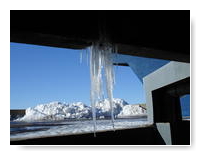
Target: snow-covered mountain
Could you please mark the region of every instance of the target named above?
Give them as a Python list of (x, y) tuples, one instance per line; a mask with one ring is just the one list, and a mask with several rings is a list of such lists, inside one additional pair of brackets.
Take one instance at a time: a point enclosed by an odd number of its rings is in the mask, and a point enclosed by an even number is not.
[(124, 117), (127, 116), (125, 117), (130, 116), (138, 115), (145, 114), (146, 113), (146, 109), (140, 105), (139, 104), (135, 105), (133, 104), (128, 105), (124, 106), (122, 110), (118, 115), (118, 117)]
[[(71, 119), (92, 118), (92, 107), (88, 106), (81, 102), (79, 102), (67, 104), (59, 102), (49, 102), (51, 103), (37, 105), (36, 107), (26, 109), (26, 113), (24, 117), (17, 119), (19, 121), (29, 121), (48, 120), (56, 120)], [(138, 105), (130, 105), (125, 101), (121, 99), (113, 99), (114, 105), (114, 113), (115, 117), (131, 116), (132, 115), (145, 114), (147, 110), (145, 110)], [(96, 104), (96, 112), (97, 118), (106, 118), (110, 117), (111, 114), (110, 107), (108, 99), (106, 99)]]
[[(106, 99), (96, 104), (96, 116), (102, 118), (110, 117), (111, 115), (110, 104), (108, 99)], [(116, 117), (122, 110), (125, 105), (127, 105), (129, 104), (125, 101), (121, 99), (113, 99), (114, 105), (113, 104), (114, 110), (114, 116)]]

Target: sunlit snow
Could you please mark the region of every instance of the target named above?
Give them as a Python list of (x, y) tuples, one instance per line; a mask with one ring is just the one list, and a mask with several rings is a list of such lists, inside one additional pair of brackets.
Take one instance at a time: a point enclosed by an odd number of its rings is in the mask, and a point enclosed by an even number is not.
[[(60, 102), (52, 102), (44, 104), (40, 104), (34, 107), (31, 107), (26, 109), (26, 113), (24, 117), (17, 119), (17, 121), (26, 121), (30, 122), (33, 121), (54, 120), (76, 119), (85, 119), (92, 118), (92, 107), (85, 104), (81, 102), (71, 103), (68, 104)], [(119, 117), (128, 116), (133, 116), (142, 114), (146, 114), (146, 110), (145, 110), (141, 107), (138, 105), (130, 105), (125, 101), (121, 99), (113, 99), (113, 111), (114, 117), (116, 117), (121, 116)], [(96, 117), (99, 118), (110, 118), (111, 112), (109, 99), (104, 99), (104, 100), (97, 102), (95, 106), (96, 108)]]

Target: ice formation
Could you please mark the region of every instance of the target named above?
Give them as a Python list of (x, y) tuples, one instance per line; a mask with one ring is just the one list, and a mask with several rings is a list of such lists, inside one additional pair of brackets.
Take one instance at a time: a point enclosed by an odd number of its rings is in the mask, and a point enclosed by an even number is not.
[(113, 100), (113, 93), (114, 77), (113, 66), (112, 55), (114, 51), (114, 49), (112, 45), (108, 43), (102, 43), (96, 42), (98, 43), (93, 43), (90, 50), (90, 66), (91, 86), (91, 98), (92, 112), (94, 124), (94, 133), (95, 135), (96, 127), (96, 105), (99, 101), (103, 99), (104, 94), (103, 85), (103, 76), (105, 77), (106, 87), (107, 96), (110, 104), (111, 113), (111, 117), (113, 128), (114, 130), (114, 119)]

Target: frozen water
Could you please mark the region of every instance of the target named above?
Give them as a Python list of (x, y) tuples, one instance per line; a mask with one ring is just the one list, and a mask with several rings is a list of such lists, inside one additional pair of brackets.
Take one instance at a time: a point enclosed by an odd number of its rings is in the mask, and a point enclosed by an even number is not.
[(83, 57), (83, 51), (81, 49), (80, 54), (80, 65), (82, 63)]
[(104, 98), (103, 83), (103, 75), (105, 76), (106, 88), (106, 90), (110, 105), (112, 122), (113, 130), (114, 128), (114, 120), (113, 101), (113, 95), (114, 77), (113, 66), (112, 55), (114, 50), (113, 45), (112, 45), (108, 43), (100, 43), (96, 42), (98, 43), (93, 43), (93, 44), (90, 49), (90, 66), (91, 86), (91, 100), (92, 110), (94, 125), (94, 134), (96, 130), (96, 109), (95, 107), (98, 102)]

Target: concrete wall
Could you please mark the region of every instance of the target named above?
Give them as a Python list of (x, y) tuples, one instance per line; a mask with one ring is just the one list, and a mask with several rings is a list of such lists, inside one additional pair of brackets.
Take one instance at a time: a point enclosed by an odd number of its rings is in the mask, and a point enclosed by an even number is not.
[(152, 95), (152, 91), (157, 89), (168, 85), (178, 81), (186, 78), (190, 76), (190, 65), (189, 63), (185, 63), (172, 61), (171, 62), (162, 67), (148, 75), (143, 78), (144, 87), (145, 91), (146, 97), (147, 110), (148, 120), (150, 123), (154, 123), (153, 120), (153, 106)]
[[(159, 133), (167, 145), (176, 144), (183, 144), (180, 140), (185, 133), (187, 137), (191, 137), (190, 136), (189, 132), (185, 132), (185, 129), (181, 135), (178, 133), (186, 127), (190, 127), (187, 125), (182, 128), (177, 124), (182, 124), (178, 118), (179, 117), (173, 117), (174, 114), (178, 116), (179, 111), (177, 107), (176, 111), (173, 107), (178, 105), (179, 101), (175, 101), (175, 97), (170, 100), (171, 97), (167, 98), (166, 99), (166, 94), (156, 94), (159, 96), (154, 96), (155, 100), (155, 97), (164, 98), (158, 103), (154, 103), (155, 101), (153, 103), (153, 90), (155, 93), (155, 90), (159, 92), (160, 92), (160, 88), (162, 88), (168, 86), (174, 85), (174, 83), (187, 78), (190, 77), (190, 64), (188, 63), (184, 63), (171, 61), (171, 62), (162, 67), (143, 78), (144, 87), (145, 91), (146, 97), (147, 110), (148, 120), (150, 123), (155, 124)], [(158, 115), (161, 110), (162, 111), (164, 116), (165, 114), (167, 118), (172, 118), (172, 120), (168, 120), (167, 122), (157, 121), (159, 122), (154, 122), (155, 118), (158, 118), (162, 116)], [(190, 138), (187, 138), (183, 140), (186, 141), (186, 144), (191, 143), (187, 141)], [(158, 106), (162, 108), (167, 108), (165, 109), (159, 109)], [(154, 111), (156, 107), (157, 111), (154, 112)], [(176, 103), (171, 103), (171, 102), (175, 102)], [(163, 106), (159, 105), (162, 104)], [(156, 116), (153, 115), (156, 114)], [(182, 89), (185, 87), (181, 88)]]

